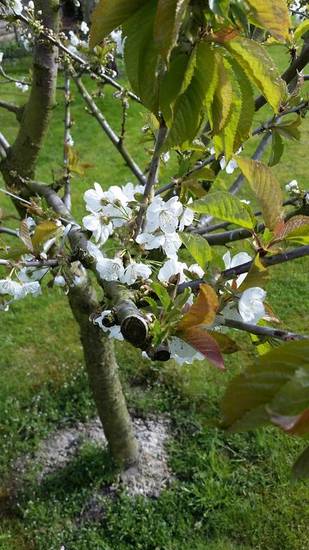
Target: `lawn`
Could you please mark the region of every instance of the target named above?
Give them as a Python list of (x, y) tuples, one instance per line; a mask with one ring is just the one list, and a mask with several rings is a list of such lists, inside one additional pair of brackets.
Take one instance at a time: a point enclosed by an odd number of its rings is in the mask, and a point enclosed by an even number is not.
[[(62, 291), (47, 289), (41, 298), (27, 298), (0, 315), (0, 519), (0, 550), (60, 550), (63, 544), (66, 550), (120, 550), (124, 549), (159, 550), (232, 550), (236, 549), (304, 550), (309, 547), (309, 488), (307, 483), (291, 482), (290, 467), (304, 445), (304, 441), (288, 438), (271, 428), (243, 434), (225, 434), (214, 425), (219, 416), (219, 402), (229, 379), (252, 360), (253, 352), (246, 335), (241, 338), (242, 350), (228, 359), (226, 373), (216, 372), (206, 362), (180, 368), (171, 361), (166, 364), (154, 364), (142, 360), (139, 352), (125, 344), (117, 346), (118, 361), (130, 409), (137, 416), (170, 413), (173, 436), (168, 447), (169, 463), (176, 481), (156, 499), (131, 499), (123, 494), (114, 499), (106, 497), (104, 514), (99, 522), (80, 521), (80, 512), (93, 493), (109, 483), (116, 473), (107, 455), (94, 446), (86, 445), (68, 468), (50, 476), (39, 488), (31, 474), (16, 502), (9, 503), (8, 496), (12, 473), (11, 466), (19, 455), (32, 451), (51, 431), (94, 417), (95, 410), (86, 379), (77, 328)], [(82, 161), (91, 165), (84, 175), (73, 180), (74, 213), (79, 220), (84, 215), (82, 193), (96, 181), (107, 187), (111, 184), (122, 184), (133, 179), (128, 170), (93, 118), (86, 112), (81, 99), (74, 90), (72, 133)], [(268, 285), (269, 302), (285, 328), (309, 332), (309, 297), (308, 260), (302, 259), (273, 269), (274, 276)], [(63, 99), (60, 90), (51, 125), (40, 159), (37, 176), (39, 180), (50, 182), (62, 163)], [(281, 165), (274, 170), (282, 185), (295, 178), (305, 187), (307, 177), (307, 160), (309, 140), (309, 120), (303, 126), (301, 142), (288, 142)], [(130, 107), (126, 143), (142, 167), (148, 162), (147, 143), (140, 129), (148, 121), (140, 106), (132, 103)], [(111, 90), (106, 88), (98, 100), (111, 124), (118, 130), (120, 106), (112, 96)], [(15, 137), (17, 125), (13, 115), (1, 110), (1, 128), (10, 141)], [(1, 98), (21, 103), (26, 98), (13, 85), (1, 86)], [(10, 73), (20, 77), (23, 73), (23, 65), (19, 61), (9, 67)], [(0, 206), (8, 212), (14, 213), (9, 201), (0, 194)], [(174, 158), (160, 175), (165, 183), (175, 162)], [(282, 54), (275, 51), (275, 56), (283, 63)]]

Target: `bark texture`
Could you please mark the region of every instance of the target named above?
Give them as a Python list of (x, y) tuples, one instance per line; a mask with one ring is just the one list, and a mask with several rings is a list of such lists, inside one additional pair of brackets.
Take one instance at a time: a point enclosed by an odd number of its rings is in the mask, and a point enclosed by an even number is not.
[[(15, 142), (9, 150), (7, 158), (3, 163), (2, 171), (7, 185), (12, 188), (18, 187), (18, 181), (16, 174), (22, 177), (33, 177), (37, 160), (49, 123), (51, 111), (55, 102), (55, 97), (57, 70), (57, 49), (40, 36), (36, 40), (33, 57), (31, 93), (23, 111), (20, 127)], [(51, 32), (58, 33), (59, 23), (59, 0), (35, 0), (36, 11), (42, 11), (42, 24)]]
[(73, 287), (69, 294), (70, 305), (75, 318), (79, 325), (86, 366), (88, 372), (90, 385), (92, 390), (102, 425), (114, 460), (123, 467), (128, 467), (136, 463), (138, 459), (138, 445), (135, 437), (131, 420), (128, 412), (119, 377), (117, 364), (115, 358), (113, 342), (105, 336), (102, 330), (89, 321), (89, 316), (97, 309), (98, 305), (94, 290), (88, 283), (81, 287)]

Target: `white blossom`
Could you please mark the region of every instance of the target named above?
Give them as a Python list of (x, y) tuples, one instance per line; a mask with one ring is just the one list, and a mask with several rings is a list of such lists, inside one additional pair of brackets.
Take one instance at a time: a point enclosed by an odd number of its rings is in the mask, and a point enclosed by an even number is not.
[(69, 38), (72, 46), (77, 47), (80, 45), (80, 40), (76, 34), (75, 35), (74, 31), (70, 30), (69, 33)]
[(182, 243), (180, 238), (177, 233), (173, 233), (169, 234), (165, 233), (167, 234), (164, 234), (164, 240), (161, 246), (165, 253), (168, 258), (173, 258), (177, 259), (177, 253)]
[(173, 197), (166, 202), (159, 196), (154, 198), (154, 199), (147, 209), (146, 216), (145, 232), (151, 233), (159, 229), (164, 233), (172, 233), (176, 231), (179, 222), (179, 218), (183, 212), (183, 207), (178, 197)]
[(186, 264), (178, 261), (174, 258), (166, 261), (159, 271), (158, 275), (158, 279), (162, 282), (169, 282), (170, 278), (179, 275), (179, 283), (185, 282), (186, 278), (184, 274), (184, 269), (188, 269)]
[(129, 181), (126, 185), (121, 187), (122, 192), (125, 196), (127, 200), (127, 202), (132, 202), (136, 200), (134, 196), (138, 193), (144, 194), (144, 186), (142, 185), (135, 185), (130, 182)]
[(83, 218), (83, 224), (85, 228), (93, 233), (93, 236), (96, 242), (102, 245), (107, 241), (109, 237), (113, 232), (113, 227), (112, 222), (106, 223), (106, 218), (100, 214), (96, 213), (88, 215)]
[(54, 279), (54, 285), (61, 287), (62, 287), (66, 286), (66, 282), (64, 277), (61, 275), (57, 275)]
[[(241, 252), (237, 254), (232, 258), (231, 257), (230, 250), (223, 255), (223, 259), (225, 266), (226, 269), (228, 269), (236, 267), (244, 263), (246, 263), (252, 260), (251, 256), (245, 252)], [(240, 286), (246, 277), (247, 273), (239, 275), (236, 279), (236, 284), (237, 288)], [(232, 280), (230, 280), (226, 283), (230, 285), (232, 284)]]
[(204, 356), (199, 352), (197, 351), (191, 346), (179, 338), (174, 336), (169, 340), (169, 345), (171, 356), (177, 363), (181, 365), (186, 364), (190, 364), (194, 362), (192, 361), (199, 360), (204, 360)]
[(232, 159), (227, 163), (225, 157), (223, 156), (220, 160), (220, 164), (221, 170), (225, 170), (227, 174), (232, 174), (238, 166), (236, 160)]
[(97, 263), (103, 260), (104, 260), (104, 256), (102, 252), (100, 251), (99, 247), (90, 241), (88, 241), (87, 244), (87, 250), (89, 254)]
[(265, 314), (265, 308), (263, 302), (266, 296), (266, 292), (262, 288), (258, 287), (253, 287), (244, 291), (241, 296), (238, 305), (238, 309), (240, 314), (243, 321), (247, 323), (256, 324)]
[(193, 275), (197, 275), (198, 277), (202, 279), (204, 275), (204, 270), (197, 264), (192, 264), (188, 269)]
[(298, 184), (297, 180), (294, 179), (285, 186), (286, 191), (290, 193), (296, 193), (296, 194), (300, 193), (299, 185)]
[(94, 189), (90, 189), (85, 192), (84, 195), (84, 199), (86, 203), (86, 209), (91, 212), (98, 212), (101, 210), (102, 206), (102, 201), (104, 197), (104, 193), (100, 184), (96, 182), (94, 184)]
[(152, 271), (150, 267), (142, 263), (138, 263), (132, 262), (126, 267), (123, 275), (121, 276), (120, 281), (125, 284), (130, 285), (134, 284), (138, 278), (145, 279), (149, 279)]
[(0, 306), (0, 309), (7, 309), (9, 304), (14, 300), (19, 300), (23, 298), (29, 294), (36, 296), (41, 294), (41, 288), (39, 282), (37, 281), (22, 284), (13, 280), (9, 279), (2, 279), (0, 282), (0, 295), (8, 295), (12, 297), (12, 299), (6, 302), (4, 305)]
[(101, 315), (94, 320), (94, 324), (96, 324), (105, 332), (107, 332), (109, 337), (114, 339), (121, 340), (120, 341), (124, 339), (122, 334), (120, 325), (114, 325), (110, 327), (106, 327), (103, 323), (103, 321), (105, 317), (110, 315), (111, 314), (111, 310), (106, 310), (101, 313)]
[(136, 237), (136, 242), (141, 245), (147, 250), (150, 250), (160, 248), (165, 242), (165, 236), (162, 234), (153, 234), (145, 232), (140, 234)]
[(22, 13), (23, 9), (23, 5), (21, 0), (13, 0), (11, 3), (10, 7), (16, 15), (20, 15)]
[(23, 92), (24, 93), (28, 91), (29, 87), (28, 85), (21, 82), (16, 82), (15, 84), (16, 88), (17, 88)]
[(27, 6), (29, 10), (34, 10), (34, 2), (31, 0), (28, 2), (28, 6)]
[(17, 276), (19, 280), (23, 283), (27, 283), (31, 282), (40, 281), (46, 274), (49, 270), (49, 268), (34, 268), (24, 267), (18, 272)]
[(89, 32), (89, 28), (86, 22), (85, 21), (81, 21), (83, 22), (80, 25), (80, 29), (83, 34), (88, 34)]
[(185, 226), (189, 226), (192, 225), (194, 218), (194, 211), (189, 208), (185, 208), (183, 213), (179, 221), (179, 231), (183, 231)]
[(122, 278), (124, 273), (124, 269), (122, 261), (118, 258), (110, 259), (104, 258), (97, 262), (96, 267), (101, 279), (104, 281), (116, 281)]
[(0, 66), (2, 63), (4, 54), (2, 53), (4, 52), (0, 52)]
[(251, 201), (250, 200), (242, 199), (239, 201), (243, 203), (243, 204), (250, 205)]

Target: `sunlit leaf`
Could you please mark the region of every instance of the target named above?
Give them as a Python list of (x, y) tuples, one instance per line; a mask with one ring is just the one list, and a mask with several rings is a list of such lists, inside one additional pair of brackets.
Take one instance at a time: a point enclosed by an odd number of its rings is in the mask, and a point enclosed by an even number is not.
[(307, 18), (306, 20), (301, 22), (298, 26), (294, 32), (294, 39), (297, 40), (303, 36), (303, 35), (309, 31), (309, 21)]
[(236, 197), (226, 192), (215, 192), (207, 195), (205, 198), (197, 200), (187, 206), (196, 212), (213, 216), (221, 220), (226, 221), (245, 228), (252, 229), (254, 228), (254, 221), (247, 206)]
[(212, 108), (212, 124), (214, 133), (217, 134), (223, 129), (226, 124), (230, 114), (233, 100), (233, 89), (231, 79), (229, 74), (230, 70), (226, 60), (218, 53), (216, 53), (216, 59), (218, 74), (218, 80), (213, 99)]
[(36, 252), (41, 250), (45, 242), (49, 239), (55, 236), (59, 229), (59, 226), (55, 222), (51, 221), (43, 221), (36, 226), (35, 231), (32, 237), (33, 248)]
[(256, 196), (260, 203), (265, 225), (272, 230), (280, 220), (282, 216), (282, 207), (283, 197), (280, 185), (278, 181), (271, 171), (266, 165), (259, 161), (238, 157), (237, 162), (240, 169), (244, 176), (248, 181)]
[(285, 41), (289, 39), (289, 29), (291, 25), (287, 2), (284, 0), (247, 0), (247, 2), (251, 8), (251, 14), (255, 24), (264, 28), (272, 34), (278, 41)]
[(262, 45), (255, 41), (244, 37), (240, 37), (236, 39), (224, 42), (223, 45), (235, 58), (241, 66), (249, 78), (260, 90), (276, 113), (281, 105), (287, 98), (287, 89), (286, 84), (281, 78), (277, 68), (272, 59)]
[(268, 270), (262, 263), (259, 255), (256, 255), (252, 263), (249, 271), (246, 277), (240, 286), (238, 291), (242, 292), (249, 288), (255, 287), (259, 287), (264, 288), (270, 277), (270, 274)]
[(206, 239), (199, 235), (191, 233), (180, 232), (179, 236), (181, 240), (194, 259), (200, 266), (204, 271), (207, 265), (212, 258), (212, 250)]
[(183, 15), (188, 4), (188, 0), (158, 0), (158, 4), (157, 9), (154, 26), (154, 42), (163, 57), (168, 59), (171, 50), (175, 44), (181, 24)]

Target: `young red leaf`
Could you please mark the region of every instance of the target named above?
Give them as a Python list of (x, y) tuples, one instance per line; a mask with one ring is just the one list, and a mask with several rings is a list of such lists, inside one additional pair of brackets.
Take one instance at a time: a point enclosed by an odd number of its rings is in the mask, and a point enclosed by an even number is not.
[(205, 356), (209, 362), (213, 364), (217, 368), (224, 370), (224, 360), (221, 353), (219, 346), (215, 339), (201, 326), (195, 326), (185, 330), (180, 337)]

